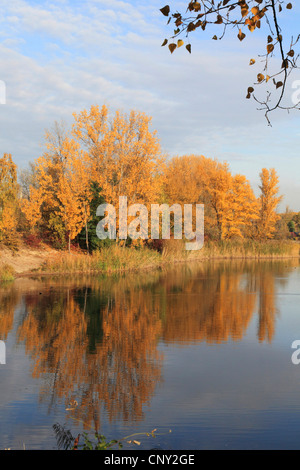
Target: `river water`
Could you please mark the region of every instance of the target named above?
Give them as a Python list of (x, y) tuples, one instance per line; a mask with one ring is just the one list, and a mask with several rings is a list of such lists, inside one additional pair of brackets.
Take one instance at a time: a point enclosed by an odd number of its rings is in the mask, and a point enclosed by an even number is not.
[[(180, 450), (203, 449), (300, 449), (300, 365), (292, 362), (292, 354), (297, 360), (297, 350), (292, 348), (292, 343), (300, 338), (300, 268), (298, 260), (278, 261), (220, 261), (191, 264), (180, 264), (165, 270), (106, 277), (78, 277), (21, 279), (0, 287), (0, 339), (5, 346), (5, 364), (0, 364), (0, 449), (62, 449), (68, 438), (86, 432), (92, 441), (96, 431), (111, 439), (121, 439), (134, 433), (134, 437), (124, 439), (124, 448)], [(144, 434), (157, 429), (154, 437)], [(130, 443), (135, 438), (141, 445)]]

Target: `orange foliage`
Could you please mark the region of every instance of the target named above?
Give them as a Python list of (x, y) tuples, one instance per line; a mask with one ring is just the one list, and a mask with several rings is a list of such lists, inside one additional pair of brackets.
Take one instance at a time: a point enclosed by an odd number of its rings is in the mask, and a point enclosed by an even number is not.
[(0, 241), (4, 241), (5, 244), (11, 245), (15, 246), (16, 242), (17, 217), (18, 199), (18, 193), (19, 189), (17, 181), (17, 167), (13, 161), (10, 154), (5, 154), (0, 160)]
[(259, 200), (259, 219), (257, 225), (257, 237), (260, 239), (272, 238), (274, 234), (275, 230), (276, 223), (280, 218), (276, 212), (277, 207), (279, 203), (282, 199), (282, 196), (278, 196), (279, 186), (278, 187), (279, 179), (274, 169), (269, 169), (263, 168), (260, 175), (261, 183), (260, 187), (261, 193)]

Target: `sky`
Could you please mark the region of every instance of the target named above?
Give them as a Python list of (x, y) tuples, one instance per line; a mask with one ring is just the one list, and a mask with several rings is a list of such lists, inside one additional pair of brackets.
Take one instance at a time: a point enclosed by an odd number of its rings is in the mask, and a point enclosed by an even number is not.
[[(224, 39), (215, 41), (210, 38), (219, 30), (211, 29), (204, 34), (197, 31), (191, 35), (192, 54), (182, 47), (171, 54), (167, 47), (161, 47), (163, 40), (172, 36), (173, 30), (159, 10), (166, 4), (167, 0), (81, 0), (51, 0), (47, 1), (21, 0), (0, 0), (0, 83), (6, 87), (6, 103), (0, 105), (0, 154), (10, 153), (20, 169), (26, 168), (29, 162), (41, 155), (45, 148), (44, 131), (53, 127), (55, 121), (64, 122), (67, 128), (73, 124), (73, 114), (96, 105), (107, 105), (112, 114), (118, 109), (127, 114), (133, 109), (152, 117), (152, 129), (156, 130), (163, 152), (170, 158), (177, 155), (196, 154), (228, 162), (232, 172), (246, 175), (257, 195), (261, 168), (275, 168), (280, 178), (280, 192), (285, 196), (279, 209), (284, 211), (287, 206), (292, 210), (300, 212), (300, 160), (298, 156), (300, 137), (300, 111), (276, 111), (270, 115), (272, 126), (268, 126), (263, 112), (258, 110), (256, 101), (245, 99), (247, 87), (252, 85), (261, 67), (259, 55), (265, 52), (266, 40), (262, 30), (251, 33), (241, 42), (236, 38), (237, 30), (228, 30)], [(296, 37), (300, 14), (299, 2), (292, 10), (283, 10), (281, 17), (283, 32)], [(300, 72), (295, 71), (286, 91), (286, 104), (292, 105), (293, 81), (300, 80)], [(185, 1), (169, 1), (173, 10), (184, 11)], [(255, 66), (248, 66), (251, 58), (256, 60)], [(275, 54), (274, 64), (280, 60)]]

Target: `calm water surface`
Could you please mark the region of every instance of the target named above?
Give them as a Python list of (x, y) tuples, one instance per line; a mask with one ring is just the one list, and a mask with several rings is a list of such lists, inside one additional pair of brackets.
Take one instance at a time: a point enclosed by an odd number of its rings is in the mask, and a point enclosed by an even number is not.
[[(0, 338), (6, 345), (6, 365), (0, 365), (0, 449), (59, 449), (62, 428), (75, 436), (84, 431), (91, 433), (96, 430), (111, 439), (118, 439), (133, 433), (142, 433), (157, 429), (157, 437), (138, 436), (140, 448), (181, 449), (300, 449), (300, 366), (292, 363), (292, 342), (300, 337), (300, 269), (298, 260), (273, 262), (219, 262), (191, 265), (179, 265), (169, 270), (110, 278), (19, 279), (15, 283), (0, 287)], [(125, 448), (132, 448), (131, 444), (125, 444)]]

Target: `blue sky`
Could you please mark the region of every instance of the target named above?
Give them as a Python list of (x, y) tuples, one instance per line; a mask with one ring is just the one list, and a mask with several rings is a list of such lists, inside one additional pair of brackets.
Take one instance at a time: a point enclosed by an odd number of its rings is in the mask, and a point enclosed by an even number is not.
[[(246, 174), (255, 190), (259, 182), (259, 173), (263, 167), (274, 167), (279, 174), (281, 191), (285, 196), (281, 208), (288, 206), (294, 210), (300, 211), (300, 161), (298, 155), (300, 136), (300, 111), (272, 113), (272, 127), (268, 127), (262, 112), (257, 111), (255, 101), (245, 99), (247, 87), (252, 84), (259, 70), (257, 55), (265, 50), (265, 38), (261, 32), (249, 34), (243, 42), (237, 41), (236, 32), (232, 31), (221, 41), (212, 41), (210, 31), (204, 36), (197, 32), (191, 36), (192, 48), (191, 56), (183, 47), (171, 55), (167, 49), (161, 47), (162, 40), (171, 34), (172, 28), (166, 26), (166, 19), (158, 10), (168, 1), (70, 0), (36, 1), (22, 0), (0, 1), (1, 12), (0, 23), (0, 79), (6, 83), (6, 105), (0, 105), (0, 153), (9, 152), (21, 169), (43, 152), (44, 132), (52, 127), (55, 121), (64, 121), (68, 127), (72, 122), (72, 113), (89, 108), (92, 104), (108, 105), (112, 113), (118, 109), (128, 112), (133, 108), (152, 116), (152, 127), (157, 130), (163, 151), (169, 155), (198, 154), (228, 162), (233, 172)], [(282, 20), (289, 36), (297, 33), (297, 17), (299, 24), (300, 8), (299, 3), (291, 11), (283, 11)], [(294, 91), (289, 83), (286, 98), (288, 104)], [(184, 2), (172, 1), (171, 5), (180, 10)], [(256, 66), (249, 67), (249, 58), (256, 58)], [(300, 80), (300, 72), (295, 72), (293, 79)]]

